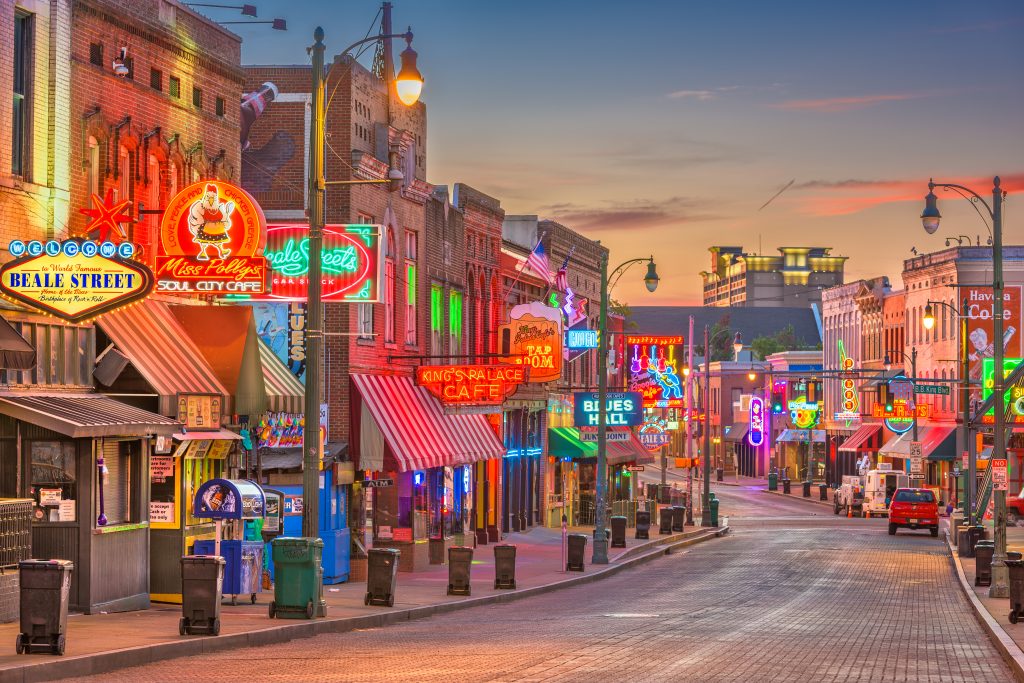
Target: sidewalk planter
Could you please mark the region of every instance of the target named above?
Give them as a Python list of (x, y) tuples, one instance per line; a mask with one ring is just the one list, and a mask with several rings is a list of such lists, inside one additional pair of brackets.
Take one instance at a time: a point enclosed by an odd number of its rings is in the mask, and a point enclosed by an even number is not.
[(615, 548), (626, 548), (626, 528), (627, 518), (623, 516), (612, 516), (610, 520), (611, 536), (610, 547)]
[(391, 548), (371, 548), (368, 553), (367, 590), (364, 600), (364, 605), (378, 605), (392, 607), (394, 603), (400, 554), (399, 550)]
[(674, 532), (680, 532), (684, 531), (685, 521), (685, 516), (686, 508), (682, 506), (672, 506), (672, 523), (671, 530)]
[(464, 595), (469, 596), (471, 592), (470, 577), (473, 553), (473, 549), (469, 547), (454, 546), (448, 549), (449, 578), (447, 595)]
[(326, 604), (323, 598), (323, 573), (321, 562), (324, 543), (321, 539), (285, 537), (278, 537), (272, 541), (272, 557), (274, 564), (274, 599), (269, 606), (269, 618), (304, 618), (311, 619), (315, 616), (326, 617)]
[(223, 557), (208, 555), (193, 555), (180, 557), (182, 608), (182, 617), (179, 622), (179, 635), (219, 635), (221, 599), (226, 561)]
[(651, 523), (651, 513), (647, 510), (637, 511), (635, 537), (637, 539), (649, 539), (649, 530)]
[(30, 559), (19, 562), (20, 596), (20, 631), (16, 643), (17, 654), (30, 653), (34, 650), (59, 655), (64, 655), (69, 600), (73, 563), (66, 560), (40, 560)]
[(515, 589), (516, 587), (515, 575), (516, 555), (516, 546), (512, 544), (499, 544), (494, 547), (495, 573), (495, 577), (494, 588)]
[(992, 562), (995, 549), (994, 545), (994, 541), (984, 540), (978, 542), (975, 547), (975, 557), (976, 565), (975, 586), (990, 586), (992, 577)]
[(1020, 560), (1007, 560), (1006, 564), (1008, 571), (1009, 595), (1011, 610), (1008, 617), (1010, 623), (1014, 624), (1018, 623), (1019, 618), (1024, 614), (1024, 563)]
[(584, 571), (584, 560), (587, 537), (585, 534), (569, 534), (567, 537), (567, 558), (566, 571)]
[(659, 534), (663, 535), (672, 534), (673, 514), (673, 509), (670, 507), (662, 507), (660, 510), (660, 515)]

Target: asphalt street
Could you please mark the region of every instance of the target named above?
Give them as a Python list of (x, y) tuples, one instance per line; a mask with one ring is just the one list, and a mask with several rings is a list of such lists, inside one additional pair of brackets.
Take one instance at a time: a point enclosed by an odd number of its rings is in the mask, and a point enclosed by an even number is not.
[(475, 608), (391, 627), (304, 639), (284, 644), (178, 659), (78, 680), (129, 681), (549, 681), (816, 681), (1009, 681), (1012, 675), (975, 619), (952, 574), (950, 561), (940, 541), (923, 532), (886, 533), (885, 521), (834, 517), (828, 508), (748, 489), (720, 486), (715, 488), (734, 531), (727, 537), (698, 545), (604, 580), (506, 604)]

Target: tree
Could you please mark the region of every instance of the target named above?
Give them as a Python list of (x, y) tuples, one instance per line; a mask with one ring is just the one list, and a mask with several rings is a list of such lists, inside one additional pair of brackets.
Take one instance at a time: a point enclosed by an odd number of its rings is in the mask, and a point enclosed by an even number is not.
[[(709, 337), (712, 341), (710, 358), (711, 362), (733, 360), (734, 356), (734, 350), (733, 345), (735, 334), (731, 329), (730, 324), (730, 317), (727, 313), (717, 322), (712, 326), (709, 332)], [(703, 347), (695, 345), (695, 351), (701, 355), (706, 355)]]
[(635, 321), (631, 319), (631, 308), (629, 304), (620, 302), (614, 299), (609, 299), (608, 310), (610, 314), (616, 314), (623, 317), (626, 320), (624, 328), (626, 330), (635, 330), (638, 326)]
[(759, 360), (763, 360), (769, 355), (779, 352), (809, 348), (797, 338), (793, 325), (790, 324), (772, 336), (758, 336), (750, 344), (751, 349)]

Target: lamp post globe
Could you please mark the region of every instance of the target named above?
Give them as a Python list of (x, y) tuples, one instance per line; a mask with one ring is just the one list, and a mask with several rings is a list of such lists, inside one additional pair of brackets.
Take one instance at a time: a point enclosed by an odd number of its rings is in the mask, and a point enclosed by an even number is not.
[(404, 37), (408, 45), (400, 56), (402, 65), (395, 81), (396, 93), (400, 101), (406, 106), (412, 106), (418, 101), (422, 91), (423, 83), (423, 78), (417, 67), (417, 53), (411, 48), (412, 34), (410, 30)]
[(652, 293), (657, 289), (660, 279), (656, 271), (656, 266), (652, 256), (650, 261), (649, 261), (647, 273), (644, 278), (644, 281), (648, 291)]
[(892, 362), (890, 356), (887, 351), (884, 357), (883, 364), (886, 372), (890, 371), (892, 367)]
[(930, 331), (934, 328), (935, 322), (934, 310), (932, 304), (926, 305), (922, 322), (925, 329)]
[(934, 234), (938, 229), (941, 219), (941, 215), (937, 206), (937, 198), (933, 191), (934, 185), (931, 181), (929, 184), (929, 192), (926, 196), (926, 205), (921, 215), (922, 225), (928, 234)]
[(743, 348), (742, 336), (740, 332), (737, 332), (734, 337), (733, 348), (734, 348), (735, 358), (738, 362), (739, 355)]

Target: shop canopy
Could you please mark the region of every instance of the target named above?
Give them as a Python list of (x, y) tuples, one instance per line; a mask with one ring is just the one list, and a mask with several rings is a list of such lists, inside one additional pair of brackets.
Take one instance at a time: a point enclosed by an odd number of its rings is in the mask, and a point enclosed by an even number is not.
[(749, 431), (749, 422), (735, 422), (723, 437), (726, 442), (741, 442)]
[(784, 429), (780, 436), (776, 439), (776, 443), (807, 443), (811, 442), (818, 443), (824, 443), (826, 440), (826, 434), (825, 430), (800, 429)]
[(180, 430), (181, 425), (172, 419), (125, 404), (100, 394), (61, 394), (19, 393), (0, 395), (0, 413), (31, 424), (74, 438), (109, 437), (113, 436), (136, 437), (153, 435), (168, 436)]
[[(548, 428), (548, 454), (561, 459), (581, 459), (596, 458), (599, 445), (595, 442), (582, 442), (579, 430), (573, 427)], [(608, 433), (627, 433), (629, 438), (625, 441), (606, 441), (606, 460), (609, 465), (614, 465), (628, 463), (649, 464), (654, 462), (654, 454), (644, 447), (628, 427), (607, 427)]]
[(282, 412), (296, 414), (304, 412), (304, 386), (272, 350), (262, 339), (258, 339), (259, 351), (269, 410), (276, 412)]
[(863, 424), (854, 432), (839, 446), (838, 451), (843, 452), (859, 453), (865, 451), (875, 451), (879, 449), (881, 445), (880, 433), (883, 425), (879, 423), (872, 423), (870, 424)]
[[(398, 471), (422, 470), (433, 467), (464, 465), (486, 459), (502, 457), (506, 451), (484, 414), (446, 414), (442, 405), (426, 388), (415, 385), (412, 378), (405, 376), (352, 374), (352, 379), (361, 400), (359, 416), (359, 465), (360, 469), (381, 471), (392, 468)], [(385, 462), (385, 454), (394, 461)]]
[(243, 438), (238, 434), (226, 429), (217, 429), (219, 430), (201, 431), (197, 430), (177, 432), (172, 435), (174, 439), (182, 441), (207, 440), (240, 440)]
[[(294, 447), (261, 449), (259, 454), (261, 470), (265, 471), (274, 470), (284, 471), (301, 469), (303, 465), (303, 451), (302, 446)], [(347, 452), (347, 442), (327, 442), (324, 453), (324, 462), (325, 466), (345, 456)], [(255, 463), (255, 457), (249, 462), (252, 467)]]
[[(918, 427), (918, 440), (922, 445), (922, 454), (925, 459), (932, 461), (949, 461), (955, 459), (955, 425), (931, 425)], [(908, 458), (910, 454), (910, 447), (913, 440), (913, 429), (901, 434), (895, 435), (880, 449), (879, 454), (886, 457), (895, 458)]]
[(30, 370), (34, 368), (36, 363), (36, 350), (4, 319), (0, 317), (0, 368), (14, 370)]
[(147, 298), (135, 305), (124, 307), (104, 314), (97, 319), (97, 323), (126, 361), (112, 367), (101, 361), (95, 374), (98, 381), (108, 387), (113, 385), (129, 362), (159, 397), (160, 412), (171, 415), (176, 414), (178, 394), (216, 394), (226, 398), (231, 396), (200, 351), (164, 302)]

